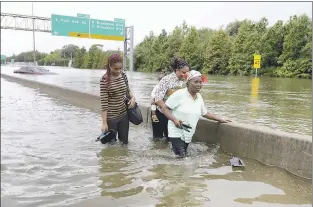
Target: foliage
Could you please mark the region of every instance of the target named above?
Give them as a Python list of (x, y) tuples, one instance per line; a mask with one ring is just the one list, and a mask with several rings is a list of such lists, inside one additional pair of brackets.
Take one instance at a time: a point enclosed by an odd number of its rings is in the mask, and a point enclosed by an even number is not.
[[(134, 48), (134, 70), (146, 72), (157, 72), (161, 71), (168, 72), (172, 70), (170, 66), (170, 59), (175, 56), (179, 56), (187, 60), (191, 68), (202, 72), (206, 74), (239, 75), (251, 75), (255, 73), (253, 66), (253, 54), (261, 54), (261, 67), (257, 74), (278, 77), (288, 77), (311, 78), (312, 70), (312, 20), (306, 15), (299, 16), (293, 16), (286, 22), (278, 21), (270, 27), (268, 21), (265, 17), (257, 21), (246, 20), (230, 22), (226, 27), (215, 30), (207, 28), (202, 28), (198, 29), (192, 26), (188, 26), (185, 20), (180, 26), (176, 26), (172, 32), (167, 32), (164, 28), (158, 36), (152, 32), (144, 38), (145, 39)], [(73, 67), (77, 68), (94, 69), (101, 69), (106, 68), (108, 57), (113, 53), (117, 52), (123, 55), (120, 51), (103, 51), (103, 45), (96, 44), (91, 46), (89, 50), (71, 44), (64, 46), (60, 49), (47, 54), (36, 51), (36, 59), (39, 65), (50, 65), (67, 66), (70, 60), (73, 59)], [(6, 58), (9, 63), (12, 57), (17, 62), (33, 62), (33, 52), (29, 51)]]
[(160, 35), (156, 35), (151, 32), (141, 43), (136, 46), (134, 58), (134, 69), (138, 71), (150, 72), (163, 71), (170, 71), (170, 59), (174, 56), (179, 56), (186, 59), (189, 63), (191, 68), (205, 73), (226, 75), (230, 74), (237, 75), (252, 75), (256, 72), (253, 66), (253, 58), (254, 54), (261, 54), (261, 68), (258, 70), (258, 74), (278, 77), (288, 77), (311, 78), (312, 70), (312, 20), (305, 15), (291, 17), (286, 23), (278, 21), (273, 25), (269, 27), (267, 18), (263, 18), (255, 22), (247, 19), (240, 21), (237, 20), (228, 24), (225, 29), (221, 28), (214, 30), (206, 28), (197, 29), (194, 27), (189, 27), (185, 21), (181, 26), (176, 26), (174, 30), (168, 34), (164, 29)]

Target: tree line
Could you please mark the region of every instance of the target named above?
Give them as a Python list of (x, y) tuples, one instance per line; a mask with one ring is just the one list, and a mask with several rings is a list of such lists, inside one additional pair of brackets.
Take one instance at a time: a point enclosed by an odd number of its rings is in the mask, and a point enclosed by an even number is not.
[(312, 20), (306, 15), (292, 16), (285, 24), (281, 21), (277, 21), (273, 26), (269, 27), (267, 18), (263, 18), (259, 21), (255, 22), (250, 20), (236, 21), (230, 23), (224, 28), (220, 28), (216, 30), (204, 28), (198, 29), (192, 26), (188, 26), (185, 21), (181, 26), (177, 26), (169, 35), (164, 29), (158, 36), (151, 32), (135, 49), (135, 68), (140, 71), (154, 72), (164, 70), (170, 70), (170, 57), (177, 56), (185, 58), (189, 63), (192, 69), (211, 74), (228, 75), (251, 75), (255, 73), (253, 66), (253, 57), (255, 53), (261, 55), (261, 68), (257, 74), (280, 77), (294, 77), (311, 78), (312, 64)]
[[(193, 26), (188, 26), (185, 20), (181, 26), (176, 26), (172, 32), (168, 33), (164, 29), (158, 36), (152, 32), (144, 38), (144, 40), (135, 47), (134, 54), (134, 71), (151, 72), (170, 71), (170, 59), (175, 56), (185, 58), (189, 63), (191, 68), (206, 74), (227, 75), (252, 75), (256, 72), (253, 66), (253, 57), (255, 53), (261, 55), (261, 69), (257, 71), (260, 75), (280, 77), (288, 77), (311, 78), (312, 66), (312, 20), (306, 15), (295, 16), (290, 17), (286, 24), (281, 21), (277, 21), (274, 25), (270, 26), (268, 21), (265, 17), (258, 21), (244, 20), (231, 22), (226, 27), (222, 27), (216, 30), (205, 28), (198, 29)], [(113, 53), (119, 52), (122, 56), (122, 51), (102, 51), (102, 45), (91, 45), (88, 51), (85, 47), (80, 48), (75, 45), (66, 45), (59, 49), (47, 54), (36, 51), (36, 59), (39, 65), (46, 65), (67, 66), (70, 60), (73, 60), (73, 67), (77, 68), (94, 69), (102, 69), (106, 67), (108, 57)], [(16, 56), (8, 57), (8, 62), (13, 58), (17, 62), (33, 62), (33, 51), (24, 52)]]
[[(122, 52), (118, 51), (111, 50), (107, 51), (102, 51), (102, 45), (96, 44), (91, 46), (87, 52), (85, 47), (80, 48), (76, 45), (70, 44), (71, 45), (66, 45), (61, 48), (54, 51), (50, 52), (50, 54), (43, 53), (36, 51), (35, 54), (38, 65), (43, 66), (59, 66), (68, 67), (70, 60), (72, 60), (72, 67), (76, 68), (89, 69), (101, 69), (105, 68), (107, 64), (107, 60), (110, 55), (117, 52), (120, 53)], [(27, 52), (23, 52), (18, 55), (14, 55), (10, 57), (7, 57), (7, 62), (10, 62), (12, 58), (16, 62), (33, 62), (34, 58), (33, 59), (34, 54), (32, 50)]]

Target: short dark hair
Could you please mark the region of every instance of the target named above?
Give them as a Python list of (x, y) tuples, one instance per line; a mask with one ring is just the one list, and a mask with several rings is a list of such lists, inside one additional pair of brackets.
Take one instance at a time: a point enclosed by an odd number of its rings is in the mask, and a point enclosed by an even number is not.
[(171, 66), (174, 72), (177, 72), (175, 71), (181, 69), (186, 66), (189, 67), (188, 62), (185, 60), (181, 58), (175, 57), (173, 57), (171, 61)]

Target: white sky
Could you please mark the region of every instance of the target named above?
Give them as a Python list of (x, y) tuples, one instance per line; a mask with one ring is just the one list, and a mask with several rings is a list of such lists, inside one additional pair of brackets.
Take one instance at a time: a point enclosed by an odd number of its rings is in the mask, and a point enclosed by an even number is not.
[[(151, 31), (158, 35), (164, 27), (167, 32), (171, 32), (175, 26), (182, 24), (183, 20), (186, 20), (187, 24), (195, 26), (198, 28), (204, 27), (216, 29), (223, 25), (226, 25), (235, 19), (242, 20), (246, 18), (257, 21), (264, 17), (272, 24), (279, 20), (287, 21), (291, 15), (307, 14), (312, 19), (312, 2), (306, 2), (299, 3), (295, 2), (227, 2), (203, 2), (199, 3), (181, 2), (172, 3), (162, 2), (155, 3), (149, 2), (142, 2), (138, 3), (130, 2), (125, 3), (119, 2), (114, 3), (100, 2), (34, 2), (34, 15), (46, 17), (51, 17), (51, 14), (56, 14), (74, 16), (78, 13), (90, 14), (91, 18), (107, 20), (112, 20), (115, 18), (121, 18), (126, 19), (126, 26), (133, 25), (135, 34), (134, 39), (135, 46)], [(49, 52), (59, 48), (66, 44), (74, 44), (80, 47), (84, 46), (88, 49), (93, 44), (104, 44), (104, 50), (111, 49), (123, 49), (123, 43), (118, 41), (96, 40), (52, 36), (50, 33), (44, 33), (38, 32), (36, 35), (36, 49), (41, 52)], [(32, 32), (1, 29), (1, 54), (8, 56), (33, 49)], [(1, 2), (1, 12), (31, 15), (32, 11), (32, 7), (30, 2)]]

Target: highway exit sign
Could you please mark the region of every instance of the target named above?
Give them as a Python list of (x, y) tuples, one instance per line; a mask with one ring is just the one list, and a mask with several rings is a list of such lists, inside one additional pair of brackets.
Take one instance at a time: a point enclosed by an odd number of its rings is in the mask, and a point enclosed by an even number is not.
[(89, 15), (83, 14), (77, 14), (77, 17), (52, 14), (51, 17), (51, 31), (52, 35), (59, 36), (64, 36), (82, 38), (87, 38), (107, 40), (111, 40), (124, 41), (125, 37), (125, 20), (119, 19), (114, 19), (117, 21), (101, 20), (95, 19), (91, 19)]

